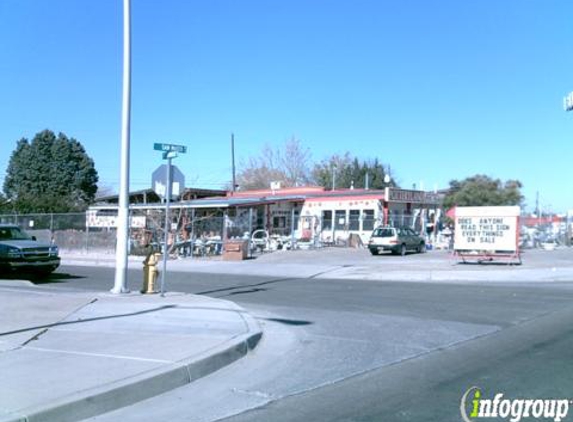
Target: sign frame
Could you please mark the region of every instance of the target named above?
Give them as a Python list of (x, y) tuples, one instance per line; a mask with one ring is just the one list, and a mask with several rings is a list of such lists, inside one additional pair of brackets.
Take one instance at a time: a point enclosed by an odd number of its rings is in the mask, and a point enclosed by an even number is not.
[(460, 257), (465, 264), (469, 260), (475, 260), (479, 263), (491, 262), (497, 259), (507, 259), (509, 264), (517, 263), (521, 265), (521, 259), (519, 247), (520, 226), (519, 224), (520, 210), (519, 206), (484, 206), (480, 207), (455, 207), (454, 255)]

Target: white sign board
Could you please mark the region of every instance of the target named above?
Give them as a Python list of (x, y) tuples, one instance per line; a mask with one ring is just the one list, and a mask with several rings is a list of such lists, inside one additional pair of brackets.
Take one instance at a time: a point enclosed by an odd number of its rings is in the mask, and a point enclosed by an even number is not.
[(517, 206), (500, 206), (498, 207), (456, 207), (455, 212), (455, 222), (454, 249), (458, 251), (462, 250), (471, 251), (506, 251), (516, 252), (518, 247), (518, 221), (521, 209)]

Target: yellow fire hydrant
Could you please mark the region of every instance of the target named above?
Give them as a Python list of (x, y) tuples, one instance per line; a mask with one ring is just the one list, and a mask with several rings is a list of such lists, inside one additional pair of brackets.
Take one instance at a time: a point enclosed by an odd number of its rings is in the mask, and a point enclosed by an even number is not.
[(157, 266), (161, 254), (157, 253), (150, 252), (147, 256), (143, 262), (143, 286), (142, 293), (146, 294), (150, 294), (157, 293), (157, 280), (159, 273)]

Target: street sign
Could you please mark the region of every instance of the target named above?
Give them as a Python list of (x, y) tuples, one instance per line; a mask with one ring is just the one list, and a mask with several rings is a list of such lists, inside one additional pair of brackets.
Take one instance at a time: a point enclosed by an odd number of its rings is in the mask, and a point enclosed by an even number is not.
[[(167, 164), (160, 167), (152, 174), (152, 184), (155, 191), (161, 196), (165, 198), (164, 246), (163, 253), (163, 269), (161, 272), (161, 296), (164, 296), (165, 290), (165, 276), (167, 268), (168, 243), (170, 230), (174, 228), (170, 224), (170, 217), (169, 210), (171, 198), (174, 192), (178, 196), (183, 192), (184, 184), (184, 176), (176, 167), (172, 165), (172, 159), (177, 157), (179, 153), (186, 153), (188, 147), (181, 145), (158, 143), (154, 143), (154, 150), (163, 151), (163, 159), (167, 159)], [(160, 180), (165, 180), (163, 185)]]
[(182, 145), (169, 144), (161, 143), (154, 143), (154, 150), (167, 152), (171, 152), (186, 153), (187, 151), (187, 147)]
[[(167, 186), (166, 180), (167, 174), (167, 164), (163, 164), (154, 171), (152, 175), (152, 189), (162, 198), (166, 198)], [(182, 195), (185, 187), (185, 177), (184, 175), (177, 166), (172, 165), (171, 173), (172, 191), (172, 197), (178, 197)]]

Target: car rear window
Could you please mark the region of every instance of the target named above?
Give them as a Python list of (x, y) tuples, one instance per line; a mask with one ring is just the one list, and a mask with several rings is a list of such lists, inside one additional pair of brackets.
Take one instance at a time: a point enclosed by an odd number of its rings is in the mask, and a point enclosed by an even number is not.
[(374, 231), (373, 236), (378, 237), (391, 237), (395, 236), (395, 234), (394, 229), (390, 228), (379, 228)]

